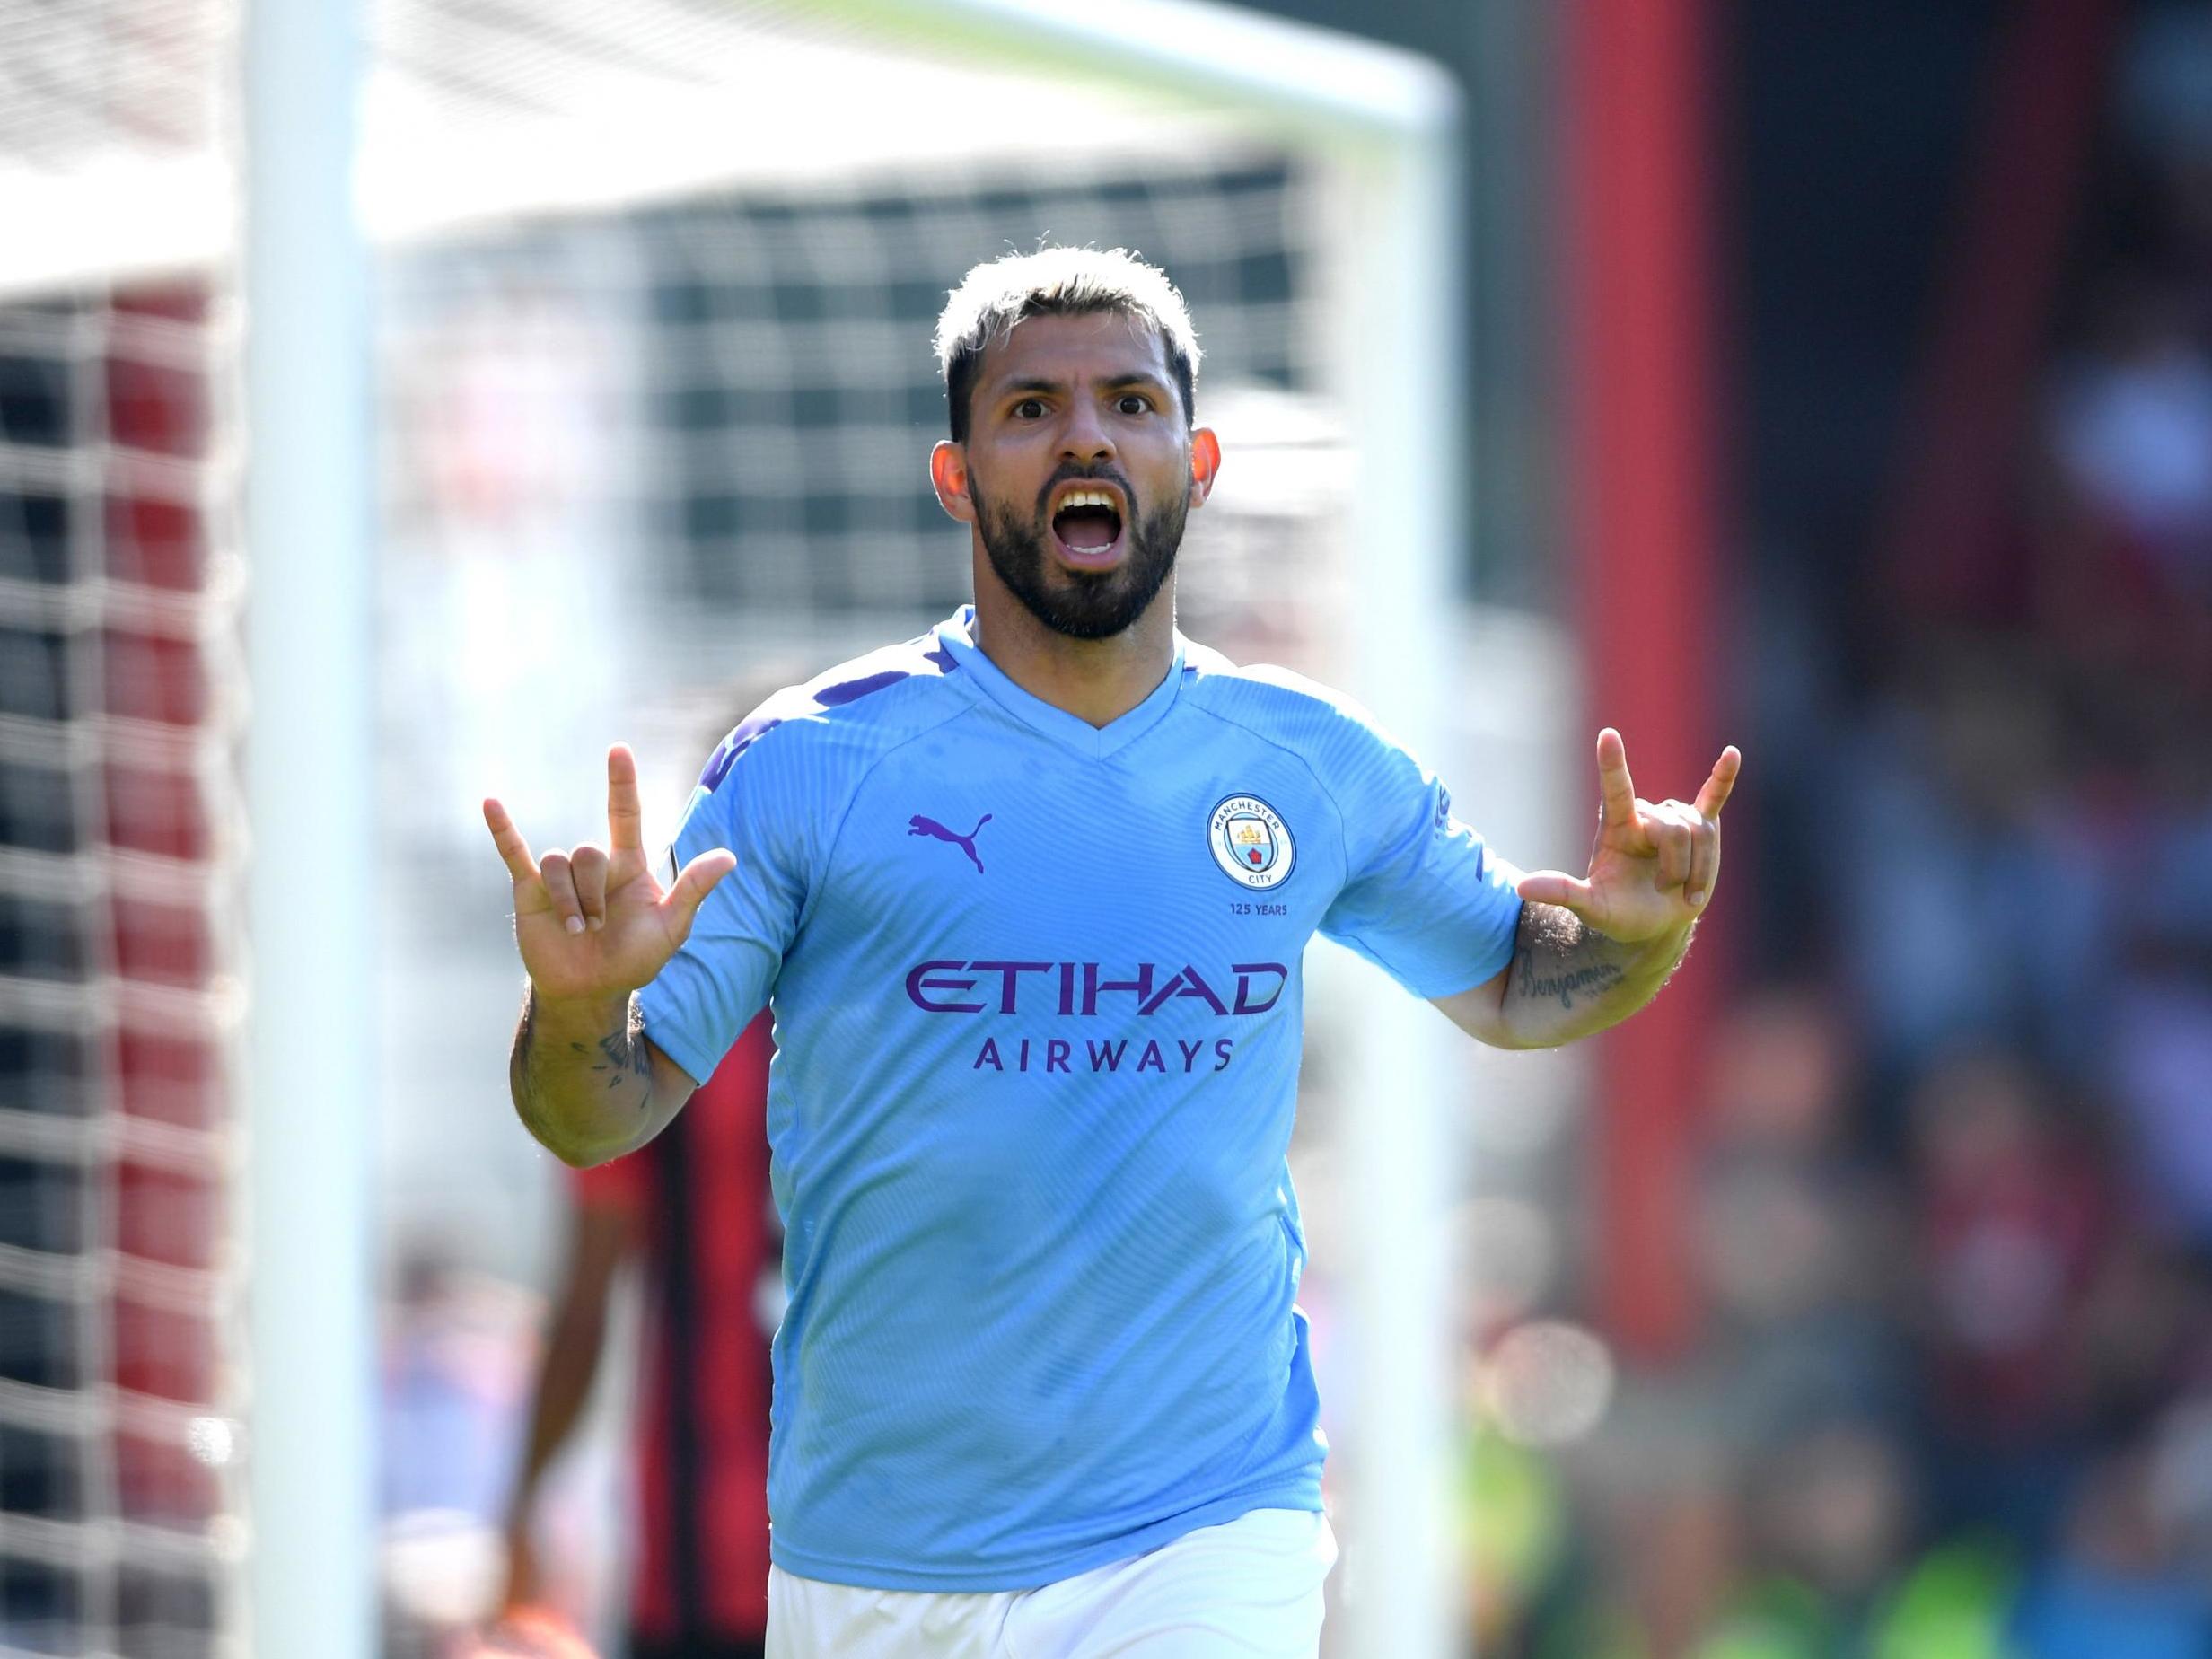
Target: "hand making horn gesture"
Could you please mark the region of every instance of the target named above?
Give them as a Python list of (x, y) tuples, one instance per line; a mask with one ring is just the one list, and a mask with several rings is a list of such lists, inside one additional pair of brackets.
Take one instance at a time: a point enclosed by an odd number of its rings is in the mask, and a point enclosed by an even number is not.
[(1601, 790), (1600, 825), (1584, 880), (1550, 870), (1524, 875), (1515, 889), (1523, 899), (1565, 907), (1598, 932), (1624, 944), (1637, 943), (1685, 927), (1700, 914), (1710, 899), (1720, 864), (1720, 815), (1738, 777), (1742, 757), (1733, 745), (1724, 749), (1693, 803), (1670, 799), (1654, 804), (1636, 797), (1621, 736), (1610, 726), (1600, 733), (1596, 749)]
[(552, 851), (537, 860), (499, 801), (487, 798), (482, 810), (498, 851), (514, 881), (515, 933), (522, 958), (539, 997), (557, 1002), (623, 996), (649, 982), (688, 937), (701, 901), (737, 861), (723, 848), (701, 853), (684, 868), (671, 889), (663, 890), (644, 854), (635, 759), (627, 745), (616, 744), (608, 754), (609, 848), (584, 843), (570, 853)]

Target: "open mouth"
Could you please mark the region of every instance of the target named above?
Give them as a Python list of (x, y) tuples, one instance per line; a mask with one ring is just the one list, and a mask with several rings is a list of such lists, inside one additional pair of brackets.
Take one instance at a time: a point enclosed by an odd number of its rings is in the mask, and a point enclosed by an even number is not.
[(1052, 536), (1059, 553), (1066, 562), (1080, 568), (1102, 568), (1111, 566), (1120, 556), (1125, 520), (1118, 490), (1084, 484), (1063, 488), (1054, 504), (1050, 520)]

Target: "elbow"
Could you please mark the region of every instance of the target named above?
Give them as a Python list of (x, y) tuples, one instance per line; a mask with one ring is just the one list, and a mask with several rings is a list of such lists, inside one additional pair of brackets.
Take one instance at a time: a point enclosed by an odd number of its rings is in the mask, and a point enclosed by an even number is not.
[(515, 1102), (518, 1118), (533, 1139), (570, 1169), (584, 1170), (608, 1163), (632, 1149), (635, 1142), (628, 1137), (596, 1137), (579, 1132), (575, 1126), (557, 1123), (532, 1110), (527, 1100), (518, 1097)]
[(1520, 1005), (1507, 1003), (1502, 996), (1471, 995), (1444, 1000), (1437, 1005), (1461, 1031), (1486, 1047), (1501, 1050), (1516, 1051), (1557, 1047), (1572, 1036), (1541, 1025), (1527, 1017), (1532, 1011)]
[(586, 1141), (572, 1139), (560, 1140), (537, 1134), (534, 1137), (568, 1168), (581, 1171), (609, 1163), (633, 1149), (628, 1142)]
[(614, 1154), (602, 1153), (584, 1144), (555, 1140), (541, 1135), (535, 1137), (565, 1165), (575, 1170), (589, 1169), (608, 1161)]
[(1504, 1051), (1528, 1051), (1557, 1049), (1573, 1041), (1584, 1033), (1581, 1028), (1557, 1018), (1558, 1008), (1522, 999), (1485, 1001), (1448, 1010), (1460, 1028), (1487, 1047)]
[(584, 1138), (570, 1137), (557, 1143), (540, 1135), (538, 1139), (564, 1164), (574, 1170), (584, 1170), (609, 1163), (630, 1152), (638, 1143), (634, 1137), (607, 1138)]
[(1574, 1040), (1575, 1033), (1552, 1030), (1530, 1030), (1501, 1021), (1494, 1030), (1485, 1034), (1483, 1040), (1489, 1046), (1505, 1051), (1523, 1052), (1554, 1049), (1563, 1046)]

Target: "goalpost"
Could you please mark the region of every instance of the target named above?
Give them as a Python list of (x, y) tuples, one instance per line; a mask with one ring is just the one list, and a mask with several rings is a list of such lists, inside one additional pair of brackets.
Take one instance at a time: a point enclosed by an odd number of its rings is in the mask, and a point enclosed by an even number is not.
[[(1218, 627), (1352, 690), (1421, 754), (1444, 754), (1448, 696), (1479, 697), (1466, 664), (1446, 664), (1467, 468), (1456, 227), (1457, 93), (1440, 70), (1413, 57), (1215, 5), (1149, 0), (1092, 8), (1026, 0), (556, 0), (528, 9), (385, 0), (366, 18), (342, 5), (142, 0), (127, 10), (193, 46), (162, 72), (196, 80), (204, 131), (85, 145), (57, 166), (0, 151), (0, 211), (55, 230), (0, 247), (0, 329), (81, 314), (109, 329), (153, 280), (198, 289), (210, 439), (180, 464), (211, 554), (194, 579), (195, 647), (251, 702), (217, 707), (185, 734), (201, 758), (243, 743), (248, 789), (205, 862), (212, 956), (190, 988), (194, 1055), (248, 1036), (205, 1157), (243, 1152), (192, 1291), (211, 1328), (251, 1338), (196, 1394), (140, 1408), (137, 1392), (85, 1382), (87, 1469), (134, 1410), (217, 1479), (214, 1496), (142, 1526), (100, 1475), (62, 1532), (0, 1518), (0, 1553), (30, 1538), (59, 1559), (90, 1549), (86, 1652), (126, 1641), (120, 1563), (173, 1550), (206, 1563), (206, 1610), (162, 1618), (227, 1651), (365, 1655), (372, 1617), (372, 1224), (437, 1225), (475, 1167), (515, 1156), (487, 1060), (511, 1013), (441, 979), (435, 1008), (377, 961), (422, 920), (395, 882), (420, 871), (429, 906), (465, 907), (497, 879), (465, 811), (501, 780), (460, 776), (489, 755), (546, 786), (552, 842), (592, 834), (594, 755), (613, 734), (636, 739), (663, 812), (731, 682), (809, 668), (941, 612), (966, 576), (923, 493), (919, 460), (935, 435), (926, 321), (968, 261), (1036, 238), (1129, 241), (1185, 283), (1208, 355), (1201, 415), (1224, 428), (1223, 507), (1195, 518), (1185, 579), (1193, 634)], [(1444, 1021), (1332, 949), (1313, 963), (1341, 1217), (1314, 1239), (1316, 1270), (1339, 1286), (1343, 1540), (1331, 1652), (1442, 1655), (1456, 1638), (1445, 1506), (1454, 1459), (1444, 1214), (1462, 1062)], [(610, 638), (604, 683), (559, 683), (486, 617), (532, 565), (585, 585), (635, 559), (694, 630), (655, 662)], [(11, 766), (53, 731), (108, 771), (135, 730), (91, 704), (0, 722)], [(58, 575), (110, 640), (137, 599), (112, 521)], [(70, 1009), (111, 1055), (145, 1023), (130, 964), (107, 962)], [(142, 460), (91, 395), (59, 467), (131, 469)], [(411, 1111), (441, 1123), (443, 1168), (406, 1163), (376, 1195), (377, 1125), (405, 1138)], [(93, 1139), (130, 1135), (129, 1061), (91, 1065)], [(488, 1231), (536, 1217), (528, 1172), (472, 1194)], [(518, 715), (543, 707), (569, 725), (537, 773)], [(88, 833), (87, 877), (111, 905), (116, 824)], [(46, 992), (7, 970), (0, 1016), (35, 1023)], [(112, 1275), (74, 1282), (72, 1308), (103, 1318)], [(0, 1424), (44, 1405), (0, 1382)], [(113, 1239), (79, 1243), (86, 1260), (124, 1261)], [(45, 599), (0, 586), (11, 620)], [(251, 594), (239, 645), (231, 569)], [(31, 463), (9, 436), (3, 488)], [(242, 544), (231, 507), (243, 445)], [(88, 28), (85, 48), (143, 44)], [(395, 688), (394, 650), (424, 676)], [(39, 7), (0, 8), (10, 35)]]

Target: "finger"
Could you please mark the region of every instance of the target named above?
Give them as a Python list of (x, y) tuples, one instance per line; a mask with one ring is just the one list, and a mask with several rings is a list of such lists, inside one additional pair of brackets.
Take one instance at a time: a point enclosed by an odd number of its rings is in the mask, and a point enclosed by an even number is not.
[(604, 926), (606, 912), (606, 891), (610, 857), (604, 850), (594, 846), (586, 845), (576, 847), (570, 856), (571, 873), (582, 914), (589, 930), (598, 931)]
[(1701, 908), (1708, 900), (1716, 879), (1720, 858), (1720, 830), (1717, 823), (1709, 821), (1698, 825), (1692, 832), (1691, 866), (1685, 885), (1685, 900), (1694, 908)]
[(520, 882), (535, 879), (540, 872), (524, 839), (500, 802), (488, 796), (482, 803), (483, 814), (498, 852), (514, 880)]
[(1707, 819), (1717, 820), (1731, 794), (1741, 769), (1742, 753), (1733, 745), (1725, 747), (1707, 779), (1699, 790), (1695, 804), (1699, 813)]
[(626, 744), (618, 743), (610, 747), (608, 756), (608, 814), (610, 845), (614, 851), (642, 850), (642, 821), (635, 757)]
[(572, 935), (584, 933), (585, 926), (572, 873), (569, 856), (560, 852), (549, 852), (540, 860), (540, 872), (553, 908), (566, 931)]
[(1515, 885), (1515, 891), (1524, 901), (1544, 903), (1563, 907), (1580, 914), (1594, 901), (1594, 891), (1587, 881), (1556, 871), (1541, 871), (1523, 875)]
[(1620, 828), (1631, 825), (1636, 821), (1636, 795), (1626, 757), (1624, 740), (1617, 730), (1609, 726), (1599, 733), (1596, 748), (1602, 819), (1607, 827)]
[(1655, 812), (1646, 817), (1647, 832), (1657, 852), (1658, 886), (1663, 890), (1679, 888), (1689, 876), (1691, 860), (1690, 834), (1689, 827), (1665, 812)]
[(698, 855), (685, 866), (661, 903), (680, 928), (679, 943), (689, 935), (698, 908), (714, 887), (736, 866), (736, 856), (726, 849), (713, 849)]

